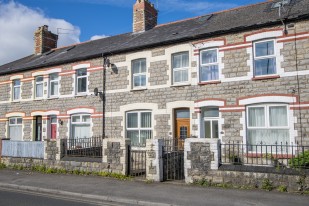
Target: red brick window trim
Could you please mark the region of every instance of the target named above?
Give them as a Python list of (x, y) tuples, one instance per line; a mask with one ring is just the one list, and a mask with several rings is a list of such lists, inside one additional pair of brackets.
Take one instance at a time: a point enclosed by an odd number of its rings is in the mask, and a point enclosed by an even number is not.
[(252, 80), (255, 81), (261, 80), (274, 79), (280, 78), (280, 75), (270, 75), (272, 76), (267, 76), (253, 77)]

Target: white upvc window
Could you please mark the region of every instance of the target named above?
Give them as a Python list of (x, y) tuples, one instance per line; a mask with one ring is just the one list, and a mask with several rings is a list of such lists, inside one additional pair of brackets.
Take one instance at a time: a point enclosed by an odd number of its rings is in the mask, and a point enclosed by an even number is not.
[(200, 53), (200, 82), (204, 82), (211, 81), (219, 80), (219, 72), (218, 53), (218, 49), (214, 48), (216, 49), (212, 49), (202, 50)]
[(43, 80), (44, 82), (43, 76), (38, 76), (36, 77), (35, 78), (35, 98), (43, 98), (43, 88), (44, 84)]
[(276, 61), (275, 44), (274, 40), (268, 40), (264, 41), (259, 41), (254, 43), (254, 76), (272, 75), (277, 73), (276, 68)]
[(149, 111), (134, 111), (130, 112), (127, 112), (126, 117), (126, 137), (132, 140), (131, 141), (132, 146), (145, 146), (146, 144), (146, 139), (151, 139), (152, 137), (152, 113)]
[(215, 139), (219, 138), (219, 108), (217, 107), (204, 107), (203, 109), (202, 107), (203, 119), (203, 124), (202, 129), (204, 126), (204, 138)]
[(20, 79), (15, 79), (17, 80), (13, 80), (13, 91), (12, 89), (13, 93), (12, 95), (13, 101), (21, 100), (20, 99), (20, 93), (21, 87), (21, 83)]
[(137, 59), (132, 61), (132, 73), (133, 89), (136, 88), (145, 88), (146, 86), (147, 81), (147, 77), (146, 72), (147, 72), (146, 65), (146, 59)]
[(86, 93), (88, 90), (88, 83), (87, 68), (84, 68), (76, 70), (76, 89), (77, 87), (76, 92), (77, 94)]
[(8, 128), (9, 135), (8, 135), (11, 140), (20, 141), (22, 140), (22, 122), (23, 122), (21, 117), (13, 117), (9, 118), (9, 126), (8, 124), (9, 130)]
[(91, 118), (90, 114), (75, 114), (71, 116), (71, 138), (73, 139), (86, 138), (90, 138), (91, 128)]
[(53, 73), (49, 75), (49, 97), (57, 97), (59, 93), (59, 77), (58, 73)]
[(172, 55), (173, 76), (173, 83), (175, 84), (184, 83), (188, 82), (189, 71), (189, 52), (180, 52), (182, 53), (177, 53)]
[(288, 106), (283, 104), (265, 104), (261, 105), (255, 105), (247, 107), (247, 140), (248, 144), (253, 145), (258, 145), (262, 144), (265, 145), (284, 144), (289, 143), (290, 138), (289, 133), (290, 126), (289, 125), (288, 110)]

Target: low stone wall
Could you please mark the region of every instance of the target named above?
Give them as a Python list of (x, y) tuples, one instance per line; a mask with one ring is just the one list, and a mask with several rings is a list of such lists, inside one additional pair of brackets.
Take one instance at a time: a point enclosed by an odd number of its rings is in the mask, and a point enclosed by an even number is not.
[(92, 162), (87, 160), (87, 158), (79, 158), (79, 161), (70, 161), (72, 160), (64, 161), (62, 159), (62, 152), (65, 141), (60, 139), (56, 141), (50, 140), (44, 140), (44, 159), (24, 158), (2, 157), (2, 162), (9, 166), (20, 166), (24, 168), (29, 168), (40, 165), (50, 168), (64, 169), (70, 171), (78, 170), (88, 172), (99, 172), (103, 171), (106, 172), (119, 173), (125, 175), (127, 171), (127, 154), (127, 149), (130, 144), (130, 140), (126, 139), (105, 139), (103, 143), (103, 154), (102, 161), (98, 162)]
[(162, 156), (163, 150), (162, 152), (164, 141), (163, 143), (163, 139), (147, 139), (146, 144), (146, 148), (147, 152), (146, 157), (147, 158), (146, 165), (146, 177), (148, 180), (152, 180), (158, 182), (163, 181), (163, 163)]

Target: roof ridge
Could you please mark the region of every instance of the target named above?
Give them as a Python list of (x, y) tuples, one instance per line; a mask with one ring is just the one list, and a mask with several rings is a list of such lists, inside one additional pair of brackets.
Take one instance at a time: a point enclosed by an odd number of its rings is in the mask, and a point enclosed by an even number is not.
[(243, 9), (247, 7), (250, 7), (255, 6), (261, 4), (265, 4), (276, 0), (266, 0), (266, 1), (253, 4), (246, 5), (242, 6), (240, 6), (233, 8), (219, 11), (211, 13), (205, 14), (198, 16), (193, 17), (185, 19), (183, 19), (171, 22), (160, 24), (155, 27), (156, 28), (169, 25), (178, 23), (187, 21), (200, 18), (205, 16), (217, 14), (227, 12), (236, 10)]

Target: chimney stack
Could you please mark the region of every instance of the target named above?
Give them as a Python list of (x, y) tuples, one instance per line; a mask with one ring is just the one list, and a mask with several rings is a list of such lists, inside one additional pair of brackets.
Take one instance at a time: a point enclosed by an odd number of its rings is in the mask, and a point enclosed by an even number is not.
[(141, 32), (149, 30), (153, 28), (157, 25), (157, 21), (158, 11), (155, 9), (154, 4), (153, 4), (148, 0), (136, 0), (136, 2), (133, 8), (133, 32)]
[(34, 35), (35, 47), (35, 54), (38, 55), (42, 54), (51, 50), (52, 49), (57, 48), (57, 45), (58, 35), (51, 33), (53, 32), (48, 31), (48, 27), (49, 26), (45, 25), (40, 27), (35, 31)]

